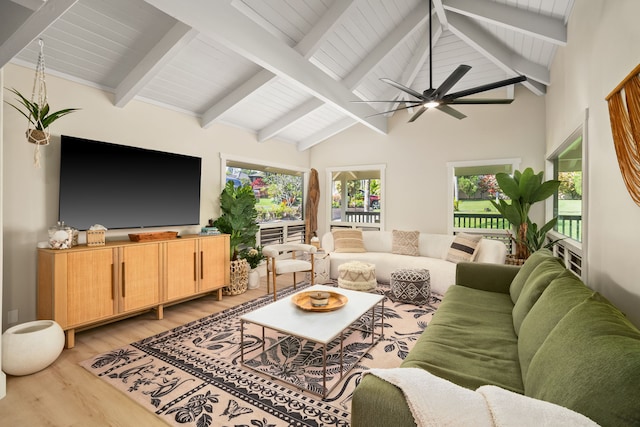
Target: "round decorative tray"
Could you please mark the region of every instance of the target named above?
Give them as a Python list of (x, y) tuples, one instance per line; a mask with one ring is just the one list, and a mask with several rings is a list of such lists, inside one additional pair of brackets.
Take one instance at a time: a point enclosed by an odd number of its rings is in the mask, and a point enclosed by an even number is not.
[(343, 307), (348, 301), (347, 297), (339, 293), (328, 291), (329, 297), (328, 304), (323, 306), (316, 306), (312, 305), (310, 295), (313, 293), (317, 293), (317, 291), (308, 291), (306, 292), (302, 292), (292, 296), (292, 302), (304, 311), (324, 312), (333, 311)]

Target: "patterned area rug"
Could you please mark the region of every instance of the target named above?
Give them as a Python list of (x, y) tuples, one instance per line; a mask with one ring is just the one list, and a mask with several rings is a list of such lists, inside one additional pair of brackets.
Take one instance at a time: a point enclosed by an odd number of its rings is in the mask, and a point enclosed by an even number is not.
[[(324, 400), (308, 391), (320, 391), (322, 386), (321, 351), (312, 344), (300, 339), (282, 339), (281, 334), (266, 331), (264, 340), (267, 348), (275, 343), (272, 349), (259, 357), (263, 343), (261, 329), (249, 325), (245, 326), (245, 363), (265, 373), (257, 373), (242, 366), (240, 358), (240, 316), (270, 303), (273, 297), (265, 296), (92, 358), (80, 363), (89, 371), (120, 390), (171, 425), (203, 427), (210, 426), (349, 426), (351, 396), (364, 371), (376, 367), (395, 367), (399, 365), (429, 322), (441, 299), (433, 294), (427, 304), (420, 306), (384, 301), (384, 338), (367, 352), (370, 335), (370, 317), (365, 316), (356, 327), (361, 330), (351, 332), (344, 340), (343, 372), (349, 371), (340, 378), (340, 364), (337, 356), (338, 342), (328, 347), (327, 385), (338, 384)], [(387, 295), (390, 286), (379, 284), (375, 292)], [(281, 298), (287, 298), (296, 291), (289, 287), (282, 291)], [(298, 286), (299, 291), (307, 286)]]

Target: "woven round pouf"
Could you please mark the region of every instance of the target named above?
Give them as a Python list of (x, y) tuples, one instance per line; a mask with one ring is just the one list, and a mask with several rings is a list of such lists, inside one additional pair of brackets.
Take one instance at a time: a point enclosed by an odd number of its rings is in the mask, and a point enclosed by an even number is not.
[(377, 285), (375, 270), (375, 265), (357, 261), (352, 261), (340, 265), (338, 268), (339, 273), (338, 282), (339, 287), (352, 290), (363, 291), (369, 291), (375, 289)]
[(391, 290), (388, 296), (395, 302), (400, 302), (418, 305), (424, 304), (428, 302), (430, 294), (430, 274), (428, 270), (424, 269), (397, 269), (391, 273), (391, 278), (390, 282)]

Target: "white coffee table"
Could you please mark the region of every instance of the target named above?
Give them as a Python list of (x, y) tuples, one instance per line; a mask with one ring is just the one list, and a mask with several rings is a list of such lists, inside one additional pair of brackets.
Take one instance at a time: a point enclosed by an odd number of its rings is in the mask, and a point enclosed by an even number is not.
[[(323, 345), (323, 393), (319, 394), (322, 398), (326, 397), (337, 383), (329, 390), (326, 385), (327, 355), (327, 345), (340, 336), (340, 379), (343, 375), (343, 334), (362, 316), (368, 311), (372, 310), (371, 321), (371, 349), (383, 335), (384, 301), (383, 295), (347, 290), (324, 285), (315, 285), (298, 292), (321, 291), (328, 291), (342, 294), (348, 298), (348, 302), (342, 307), (334, 311), (322, 312), (305, 311), (296, 306), (292, 300), (293, 296), (284, 298), (254, 311), (241, 316), (241, 363), (246, 367), (254, 369), (244, 363), (244, 322), (251, 323), (262, 326), (263, 352), (269, 350), (264, 348), (264, 329), (268, 328), (287, 335), (308, 340)], [(379, 318), (373, 315), (374, 307), (381, 303), (382, 312)], [(377, 318), (379, 322), (379, 332), (375, 333)]]

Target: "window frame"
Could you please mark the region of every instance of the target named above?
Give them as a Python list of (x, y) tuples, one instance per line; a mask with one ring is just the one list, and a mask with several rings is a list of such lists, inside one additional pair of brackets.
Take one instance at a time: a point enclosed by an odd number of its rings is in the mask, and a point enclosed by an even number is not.
[[(589, 197), (588, 150), (588, 126), (589, 110), (585, 109), (582, 121), (569, 136), (546, 157), (546, 172), (547, 176), (555, 176), (554, 164), (554, 160), (568, 148), (578, 137), (582, 136), (582, 201), (581, 205), (582, 216), (581, 235), (582, 241), (580, 242), (556, 231), (552, 229), (547, 235), (547, 241), (553, 241), (558, 240), (553, 248), (553, 253), (564, 261), (566, 267), (571, 271), (582, 279), (586, 281), (588, 265), (586, 262), (587, 257), (588, 239), (588, 201)], [(546, 204), (545, 215), (547, 222), (554, 216), (554, 202)]]
[(499, 159), (476, 160), (466, 161), (457, 161), (447, 162), (446, 166), (447, 180), (447, 207), (448, 211), (447, 218), (447, 230), (448, 234), (456, 234), (462, 232), (474, 234), (481, 234), (489, 236), (506, 237), (508, 230), (504, 230), (484, 228), (464, 228), (454, 227), (454, 176), (456, 168), (471, 167), (493, 166), (510, 164), (513, 171), (518, 170), (521, 163), (521, 158), (503, 158)]
[[(338, 228), (352, 228), (371, 229), (384, 231), (386, 205), (385, 188), (386, 187), (385, 180), (386, 164), (371, 164), (369, 165), (341, 166), (342, 167), (328, 167), (325, 169), (326, 173), (326, 184), (325, 188), (326, 200), (326, 216), (329, 229)], [(380, 223), (349, 222), (332, 220), (332, 201), (333, 179), (333, 173), (338, 172), (346, 172), (371, 171), (374, 170), (379, 171), (380, 177)]]
[(304, 242), (305, 238), (305, 220), (307, 213), (305, 209), (309, 178), (310, 172), (310, 168), (298, 167), (274, 162), (270, 162), (259, 159), (223, 153), (220, 153), (221, 168), (220, 173), (221, 192), (226, 184), (226, 169), (229, 161), (267, 168), (271, 168), (294, 172), (302, 174), (303, 181), (302, 186), (302, 211), (303, 215), (301, 220), (290, 220), (278, 222), (258, 223), (260, 229), (256, 238), (256, 245), (262, 245), (272, 243), (299, 242)]

